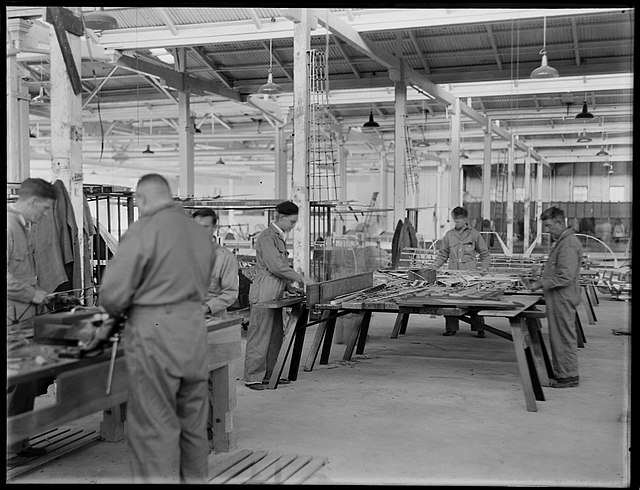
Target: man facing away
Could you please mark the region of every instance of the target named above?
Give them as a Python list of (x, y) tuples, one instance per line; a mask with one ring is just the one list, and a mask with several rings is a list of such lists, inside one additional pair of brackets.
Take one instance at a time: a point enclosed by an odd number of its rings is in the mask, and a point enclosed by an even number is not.
[(128, 228), (106, 270), (100, 290), (100, 305), (112, 316), (126, 315), (124, 345), (129, 387), (129, 398), (127, 412), (127, 435), (134, 483), (206, 483), (208, 479), (208, 446), (206, 432), (207, 408), (207, 335), (202, 307), (214, 262), (214, 253), (209, 233), (185, 214), (180, 204), (173, 201), (168, 182), (159, 174), (146, 174), (139, 179), (135, 193), (136, 204), (140, 211), (140, 218)]
[[(234, 304), (238, 296), (239, 287), (238, 262), (235, 256), (226, 248), (218, 244), (216, 237), (216, 232), (218, 225), (218, 217), (214, 210), (209, 208), (202, 208), (193, 212), (192, 216), (194, 220), (208, 231), (211, 237), (215, 256), (215, 263), (212, 270), (208, 290), (202, 306), (205, 316), (210, 316), (214, 318), (227, 318), (227, 308)], [(213, 438), (213, 382), (210, 374), (208, 381), (209, 405), (207, 424), (207, 436), (211, 445)]]
[(550, 348), (552, 356), (552, 363), (555, 379), (551, 386), (555, 388), (576, 387), (579, 383), (577, 342), (576, 331), (576, 309), (581, 299), (581, 291), (579, 282), (582, 257), (582, 246), (573, 229), (566, 227), (564, 211), (556, 207), (550, 207), (541, 214), (543, 230), (549, 233), (554, 243), (540, 277), (532, 281), (529, 286), (531, 290), (542, 289), (544, 295), (549, 331)]
[[(53, 208), (57, 193), (53, 185), (41, 178), (27, 178), (21, 185), (17, 201), (7, 207), (7, 331), (34, 332), (30, 321), (37, 313), (37, 306), (46, 303), (47, 292), (38, 285), (34, 257), (29, 244), (29, 236), (31, 225), (46, 216)], [(36, 381), (29, 381), (7, 387), (7, 415), (12, 416), (33, 410), (38, 385)], [(8, 453), (26, 457), (44, 455), (47, 449), (31, 447), (25, 439), (8, 446)]]
[[(468, 212), (462, 207), (456, 207), (450, 213), (455, 226), (448, 231), (443, 238), (440, 249), (432, 266), (437, 270), (447, 262), (450, 270), (477, 270), (478, 263), (477, 256), (480, 260), (482, 272), (488, 272), (491, 260), (490, 253), (480, 232), (468, 225)], [(446, 316), (445, 321), (445, 329), (444, 336), (455, 335), (459, 328), (459, 321), (456, 317)], [(484, 330), (478, 328), (476, 337), (485, 338)]]
[[(264, 308), (255, 305), (257, 303), (282, 299), (284, 291), (297, 292), (301, 291), (293, 286), (294, 282), (305, 283), (303, 275), (293, 269), (289, 264), (285, 240), (287, 233), (293, 229), (298, 219), (298, 206), (289, 200), (278, 204), (275, 209), (275, 221), (271, 222), (268, 228), (261, 232), (255, 243), (257, 271), (249, 290), (250, 318), (247, 333), (244, 372), (245, 385), (254, 390), (264, 390), (271, 377), (283, 339), (283, 329), (282, 308)], [(280, 379), (278, 383), (285, 384), (290, 383), (289, 379)]]

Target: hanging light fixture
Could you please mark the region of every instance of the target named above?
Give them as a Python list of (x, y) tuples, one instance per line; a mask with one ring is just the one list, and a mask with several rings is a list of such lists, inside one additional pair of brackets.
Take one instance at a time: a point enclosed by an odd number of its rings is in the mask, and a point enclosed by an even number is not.
[(41, 59), (40, 70), (40, 81), (39, 94), (34, 97), (30, 100), (30, 104), (35, 105), (41, 105), (50, 102), (49, 96), (45, 93), (43, 83), (43, 65)]
[(362, 128), (366, 130), (371, 130), (379, 127), (379, 125), (374, 119), (373, 115), (373, 111), (371, 110), (369, 118), (369, 120), (363, 124)]
[(116, 19), (111, 15), (104, 12), (104, 8), (100, 6), (99, 10), (94, 11), (83, 15), (84, 25), (89, 29), (102, 31), (103, 30), (114, 29), (118, 27), (118, 23)]
[[(259, 94), (267, 96), (272, 95), (277, 95), (283, 93), (283, 90), (281, 86), (273, 82), (272, 67), (272, 62), (273, 58), (272, 51), (272, 37), (270, 37), (270, 46), (269, 50), (270, 56), (270, 62), (268, 74), (268, 78), (267, 82), (259, 88), (258, 93)], [(275, 18), (271, 18), (271, 22), (275, 22)]]
[(426, 133), (427, 119), (428, 111), (424, 109), (424, 115), (425, 119), (423, 127), (423, 135), (422, 140), (417, 143), (416, 146), (421, 148), (425, 148), (430, 146), (430, 145), (426, 139)]
[(215, 164), (218, 165), (224, 165), (226, 164), (222, 159), (220, 156), (219, 159)]
[(586, 135), (586, 130), (583, 130), (579, 135), (578, 139), (576, 141), (580, 143), (587, 143), (592, 141), (592, 139)]
[(610, 156), (610, 155), (605, 149), (603, 145), (600, 150), (596, 153), (596, 156)]
[(595, 117), (587, 110), (587, 102), (585, 101), (584, 100), (583, 105), (582, 112), (578, 113), (575, 118), (577, 119), (586, 118), (590, 119)]
[[(144, 154), (154, 154), (154, 151), (150, 149), (150, 144), (147, 144), (146, 149), (141, 152)], [(152, 119), (150, 116), (150, 133), (149, 135), (151, 138), (152, 134)]]
[(463, 150), (462, 150), (460, 154), (460, 158), (464, 159), (468, 159), (470, 158), (468, 154)]
[(546, 15), (543, 18), (543, 47), (540, 51), (541, 56), (542, 54), (541, 66), (533, 70), (530, 75), (530, 79), (536, 79), (555, 78), (559, 77), (558, 71), (554, 68), (548, 65), (546, 46)]

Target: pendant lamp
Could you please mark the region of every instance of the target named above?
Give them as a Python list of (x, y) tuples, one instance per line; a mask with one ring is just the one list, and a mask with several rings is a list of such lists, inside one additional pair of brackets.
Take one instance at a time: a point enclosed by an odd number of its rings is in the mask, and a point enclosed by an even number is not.
[(100, 6), (100, 9), (83, 15), (84, 24), (88, 29), (103, 31), (103, 30), (114, 29), (118, 27), (118, 23), (116, 19), (111, 15), (104, 12), (104, 8)]
[(141, 152), (144, 154), (154, 154), (154, 151), (150, 149), (150, 145), (148, 143), (144, 151)]
[[(258, 94), (269, 96), (270, 95), (277, 95), (283, 93), (283, 90), (281, 86), (273, 82), (272, 67), (272, 58), (273, 60), (272, 51), (272, 38), (270, 38), (270, 50), (269, 48), (270, 56), (270, 64), (268, 74), (268, 78), (267, 83), (263, 84), (258, 90)], [(272, 22), (276, 20), (273, 18)]]
[(592, 139), (586, 135), (586, 131), (584, 131), (580, 133), (578, 138), (576, 141), (580, 143), (587, 143), (592, 141)]
[(222, 160), (221, 156), (218, 161), (214, 164), (219, 165), (223, 165), (227, 164)]
[[(147, 144), (146, 149), (141, 153), (145, 154), (154, 154), (154, 151), (150, 149), (150, 144)], [(150, 133), (149, 135), (151, 138), (153, 129), (152, 123), (152, 119), (150, 116)]]
[(430, 146), (430, 145), (426, 139), (426, 135), (427, 117), (428, 112), (426, 109), (424, 112), (425, 122), (423, 128), (423, 136), (422, 140), (417, 143), (416, 146), (421, 148), (425, 148)]
[(373, 112), (371, 111), (370, 113), (369, 120), (363, 124), (362, 128), (366, 130), (371, 130), (379, 127), (379, 124), (374, 120), (373, 116)]
[(587, 118), (589, 119), (594, 118), (593, 114), (589, 113), (587, 109), (587, 102), (585, 101), (584, 100), (583, 105), (582, 112), (576, 115), (575, 119)]
[(554, 68), (548, 65), (546, 46), (546, 15), (543, 19), (543, 47), (540, 51), (541, 56), (542, 54), (541, 66), (533, 70), (530, 75), (530, 79), (536, 79), (555, 78), (559, 77), (558, 71)]
[(602, 146), (600, 150), (596, 153), (596, 156), (610, 156), (610, 155), (604, 148), (604, 146)]

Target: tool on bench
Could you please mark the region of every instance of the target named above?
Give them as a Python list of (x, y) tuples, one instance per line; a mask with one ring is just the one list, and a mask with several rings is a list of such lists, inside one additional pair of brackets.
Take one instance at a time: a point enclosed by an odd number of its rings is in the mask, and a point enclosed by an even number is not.
[(112, 343), (112, 348), (109, 368), (106, 388), (105, 395), (109, 395), (111, 391), (111, 387), (113, 378), (113, 374), (115, 365), (117, 349), (121, 334), (122, 333), (118, 331), (109, 339)]

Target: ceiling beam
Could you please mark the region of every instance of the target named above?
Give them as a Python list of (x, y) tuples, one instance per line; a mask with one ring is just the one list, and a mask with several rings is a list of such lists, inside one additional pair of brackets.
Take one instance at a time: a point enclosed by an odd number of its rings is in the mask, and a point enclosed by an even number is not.
[(173, 36), (177, 36), (179, 32), (175, 24), (171, 18), (168, 11), (167, 7), (157, 7), (149, 10), (157, 12)]
[(579, 49), (579, 41), (577, 33), (576, 19), (572, 17), (571, 20), (571, 27), (572, 37), (575, 55), (576, 62), (576, 66), (580, 66), (581, 63)]
[(146, 75), (142, 75), (144, 79), (150, 83), (153, 87), (163, 94), (170, 100), (175, 103), (178, 103), (178, 99), (156, 80), (156, 78)]
[(490, 43), (495, 56), (497, 65), (500, 71), (503, 69), (502, 64), (498, 50), (493, 33), (492, 28), (490, 24), (486, 24), (486, 28), (488, 35), (489, 41)]
[(82, 110), (86, 107), (93, 98), (100, 90), (117, 69), (119, 66), (113, 66), (107, 74), (97, 85), (91, 92), (83, 102), (82, 105)]
[(240, 94), (223, 86), (219, 83), (195, 78), (187, 73), (177, 71), (159, 66), (143, 60), (116, 53), (115, 57), (115, 63), (119, 66), (125, 67), (131, 70), (160, 78), (169, 86), (181, 91), (189, 91), (193, 93), (202, 95), (208, 93), (227, 98), (231, 100), (241, 101), (242, 99)]
[(231, 84), (225, 76), (220, 73), (219, 68), (209, 59), (209, 54), (205, 52), (204, 48), (200, 46), (191, 46), (190, 48), (193, 53), (206, 65), (210, 68), (214, 75), (229, 89), (233, 89)]
[(247, 9), (257, 29), (262, 29), (262, 25), (259, 17), (258, 16), (255, 8), (249, 8)]
[(353, 72), (357, 78), (362, 78), (360, 73), (351, 60), (344, 49), (342, 42), (338, 37), (334, 36), (332, 38), (335, 44), (343, 57), (347, 62), (349, 67)]
[[(613, 12), (620, 12), (629, 8), (501, 9), (378, 9), (372, 8), (359, 10), (353, 21), (348, 20), (349, 14), (343, 11), (332, 14), (346, 21), (358, 32), (367, 32), (383, 30), (397, 30), (422, 29), (436, 26), (509, 22), (530, 19), (540, 19), (544, 16), (551, 17), (562, 17), (583, 16), (591, 14), (600, 15)], [(282, 38), (293, 38), (293, 24), (291, 20), (276, 16), (276, 21), (272, 22), (269, 29), (258, 28), (254, 20), (205, 23), (207, 24), (182, 25), (177, 36), (173, 36), (166, 26), (159, 26), (117, 29), (103, 31), (100, 41), (102, 46), (114, 49), (140, 49), (158, 47), (172, 47), (263, 40)], [(311, 36), (324, 36), (327, 32), (322, 27), (311, 31)], [(287, 9), (281, 9), (284, 16)]]
[(426, 55), (422, 51), (415, 36), (414, 31), (408, 31), (409, 37), (412, 43), (421, 63), (426, 74), (430, 74), (431, 70), (429, 65), (426, 59)]

